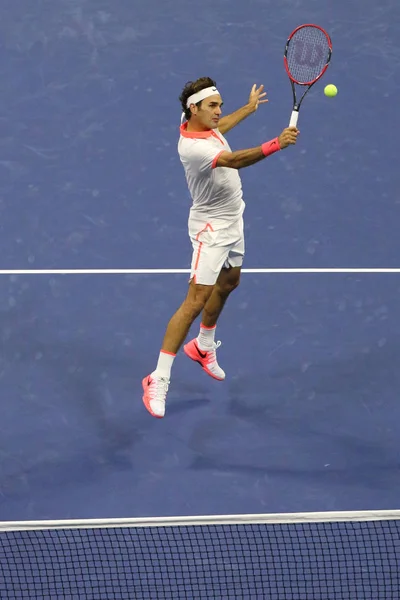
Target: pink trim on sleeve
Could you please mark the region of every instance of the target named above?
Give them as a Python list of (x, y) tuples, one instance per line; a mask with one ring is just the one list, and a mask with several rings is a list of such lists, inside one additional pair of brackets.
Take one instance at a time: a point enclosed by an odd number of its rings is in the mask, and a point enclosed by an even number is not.
[(223, 149), (222, 151), (217, 154), (214, 158), (212, 164), (212, 169), (215, 169), (217, 167), (217, 163), (218, 159), (220, 156), (224, 151)]

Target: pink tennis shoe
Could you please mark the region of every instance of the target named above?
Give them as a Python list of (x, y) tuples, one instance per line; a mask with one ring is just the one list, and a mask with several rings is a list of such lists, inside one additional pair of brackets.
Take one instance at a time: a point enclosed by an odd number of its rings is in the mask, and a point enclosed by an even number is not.
[(221, 346), (221, 342), (214, 342), (211, 350), (201, 350), (198, 345), (196, 337), (183, 347), (186, 355), (194, 361), (199, 363), (207, 374), (217, 380), (221, 381), (225, 379), (225, 373), (218, 364), (216, 356), (216, 350)]
[(146, 408), (151, 415), (157, 418), (163, 418), (165, 414), (165, 406), (169, 383), (169, 379), (162, 377), (155, 377), (150, 374), (142, 380), (143, 392), (143, 402)]

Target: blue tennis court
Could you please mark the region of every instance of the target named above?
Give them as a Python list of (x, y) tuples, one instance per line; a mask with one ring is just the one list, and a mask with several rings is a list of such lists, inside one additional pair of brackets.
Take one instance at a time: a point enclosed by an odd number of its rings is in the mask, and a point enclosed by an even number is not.
[[(0, 9), (0, 90), (1, 338), (0, 371), (1, 408), (0, 520), (20, 520), (384, 509), (398, 508), (400, 308), (400, 273), (265, 273), (261, 269), (398, 268), (400, 255), (397, 138), (400, 51), (397, 39), (400, 6), (392, 0), (343, 2), (249, 0), (246, 4), (203, 0), (194, 16), (186, 2), (64, 1), (50, 3), (7, 0)], [(300, 112), (298, 145), (242, 172), (246, 203), (247, 269), (239, 289), (231, 296), (217, 331), (221, 364), (228, 374), (226, 382), (217, 384), (180, 353), (174, 366), (166, 418), (160, 422), (151, 418), (142, 405), (141, 379), (154, 367), (165, 326), (186, 292), (187, 274), (159, 272), (190, 268), (190, 250), (186, 224), (190, 199), (176, 150), (180, 113), (178, 98), (185, 81), (207, 74), (216, 79), (228, 113), (246, 102), (252, 83), (265, 84), (270, 102), (228, 136), (233, 149), (252, 147), (279, 133), (287, 125), (291, 110), (291, 91), (283, 66), (284, 43), (292, 28), (307, 21), (324, 25), (332, 37), (334, 53), (324, 83), (336, 83), (340, 92), (334, 100), (324, 97), (321, 84), (311, 91)], [(139, 269), (138, 273), (106, 274), (106, 270)], [(49, 274), (32, 274), (30, 270), (52, 270)]]

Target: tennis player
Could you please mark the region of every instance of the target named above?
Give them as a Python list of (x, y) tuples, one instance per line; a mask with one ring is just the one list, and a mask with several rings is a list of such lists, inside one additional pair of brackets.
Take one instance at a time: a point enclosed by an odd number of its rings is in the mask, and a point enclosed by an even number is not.
[(200, 365), (208, 375), (219, 381), (225, 380), (225, 373), (218, 363), (216, 354), (221, 342), (215, 342), (216, 324), (229, 295), (239, 284), (245, 248), (243, 222), (244, 203), (239, 169), (252, 165), (296, 142), (299, 131), (294, 127), (284, 129), (279, 136), (254, 148), (232, 151), (224, 135), (268, 100), (263, 86), (253, 85), (247, 105), (222, 118), (222, 99), (214, 80), (204, 77), (194, 82), (188, 82), (183, 89), (180, 99), (183, 111), (178, 150), (192, 200), (188, 223), (189, 234), (193, 248), (190, 279), (187, 296), (168, 324), (155, 370), (143, 380), (143, 403), (153, 417), (163, 418), (172, 366), (177, 353), (183, 344), (192, 324), (201, 313), (201, 322), (198, 336), (187, 343), (184, 347), (185, 354)]

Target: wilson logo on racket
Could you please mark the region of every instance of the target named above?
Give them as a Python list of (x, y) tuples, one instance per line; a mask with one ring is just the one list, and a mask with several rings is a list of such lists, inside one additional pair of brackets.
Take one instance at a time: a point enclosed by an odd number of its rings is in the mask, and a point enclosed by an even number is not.
[(294, 54), (294, 59), (297, 64), (303, 66), (316, 67), (324, 58), (324, 48), (320, 45), (313, 44), (306, 42), (301, 41), (297, 41), (295, 45)]
[[(301, 104), (305, 96), (313, 85), (321, 78), (327, 69), (331, 59), (332, 49), (332, 45), (330, 37), (323, 28), (312, 24), (305, 24), (296, 28), (289, 37), (285, 46), (284, 59), (284, 65), (290, 80), (293, 94), (293, 107), (289, 125), (294, 128), (297, 124), (298, 116)], [(296, 85), (301, 86), (307, 86), (299, 101), (297, 100), (296, 91)]]

